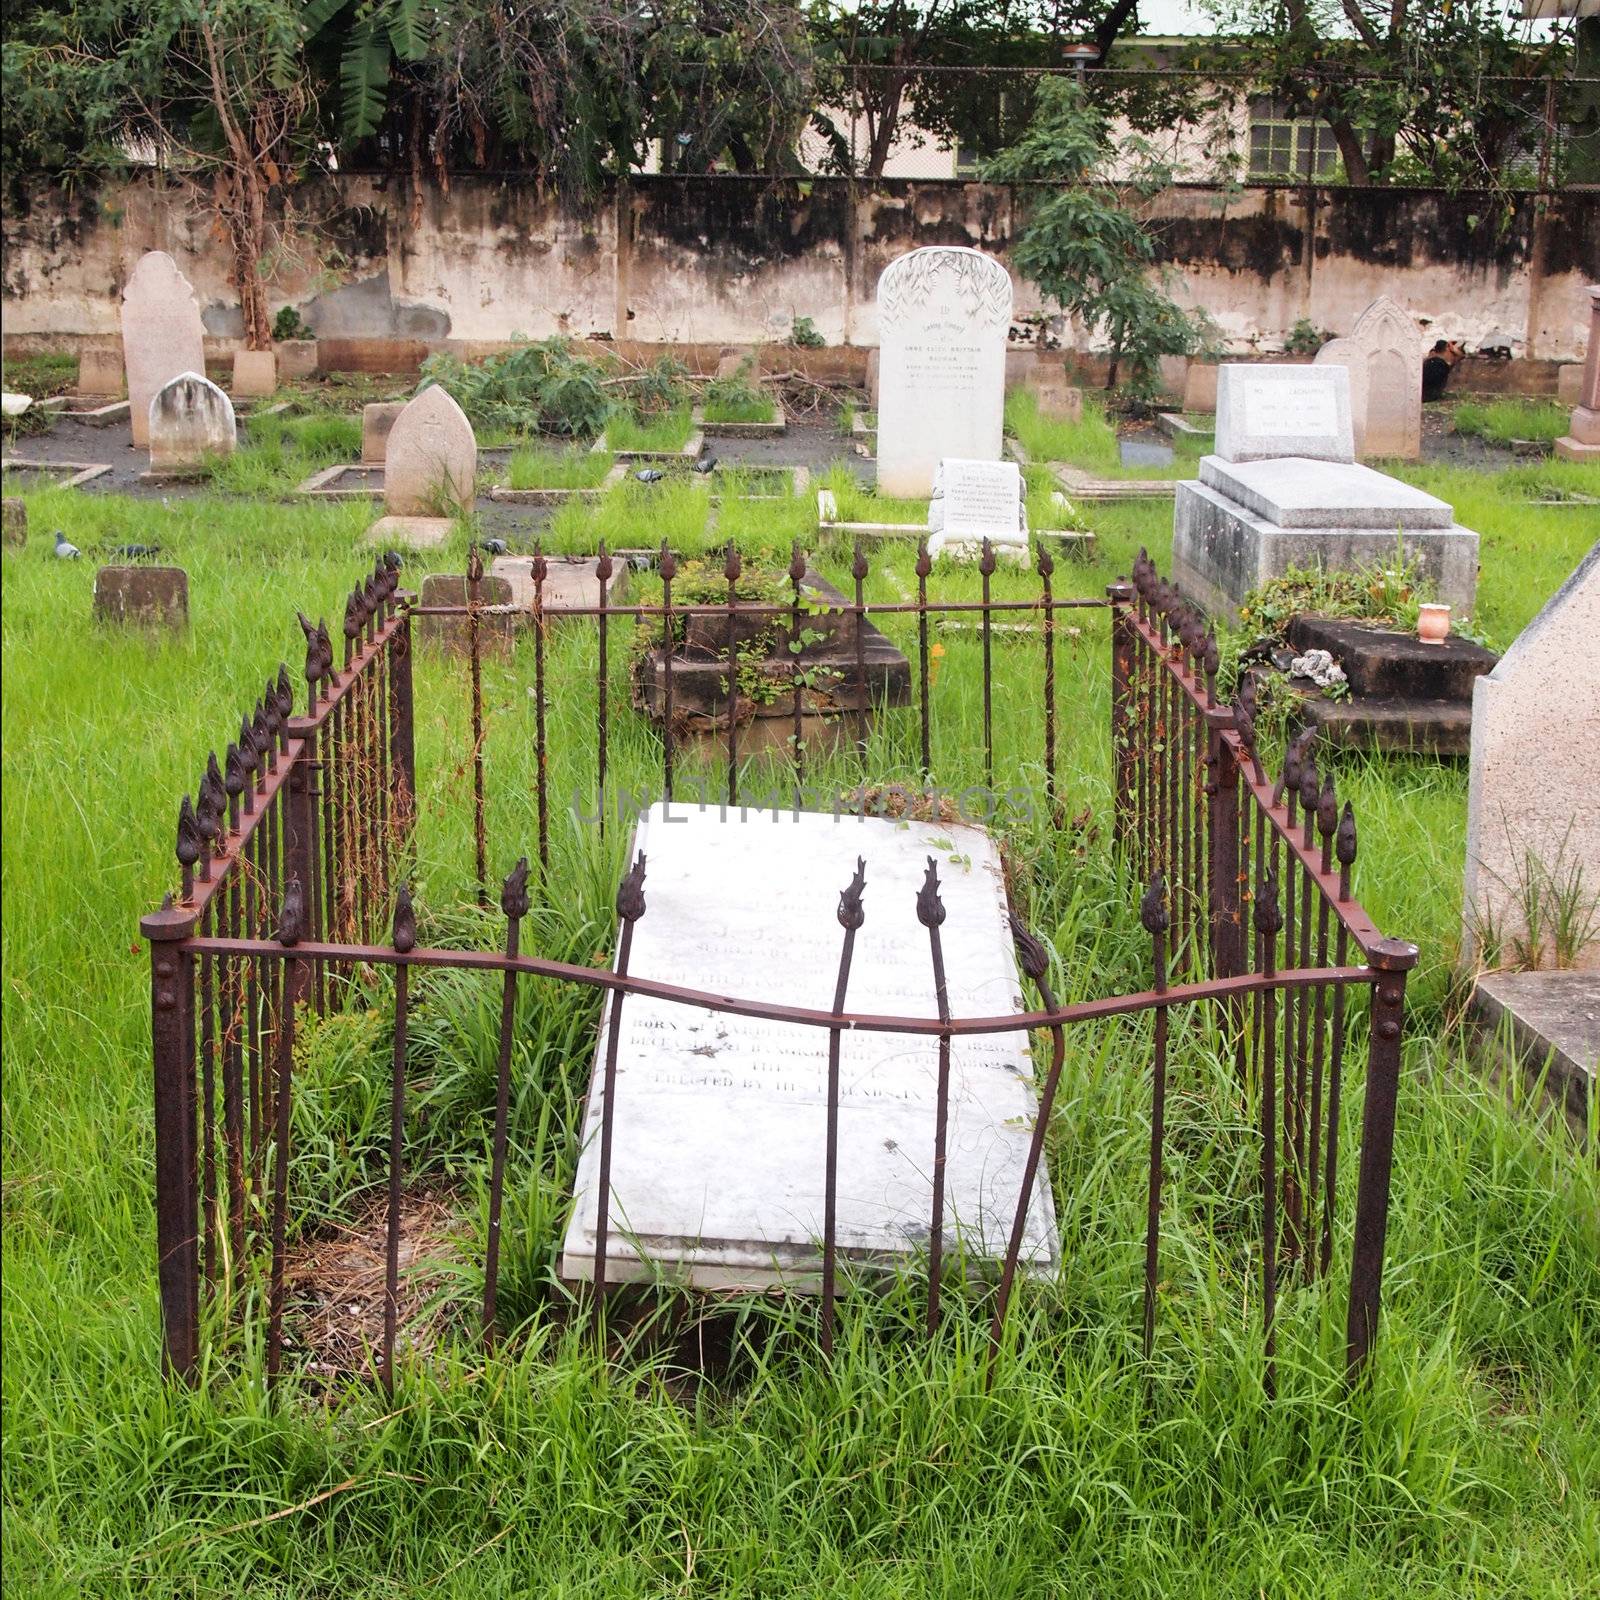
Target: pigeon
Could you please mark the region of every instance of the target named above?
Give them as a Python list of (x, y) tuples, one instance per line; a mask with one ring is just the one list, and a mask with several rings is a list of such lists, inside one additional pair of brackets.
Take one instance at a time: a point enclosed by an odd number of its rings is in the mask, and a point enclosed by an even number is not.
[(691, 469), (694, 473), (701, 475), (709, 475), (718, 465), (718, 458), (714, 456), (708, 456), (694, 463)]
[(658, 482), (665, 476), (661, 469), (647, 468), (636, 472), (634, 476), (639, 481), (646, 484)]
[(116, 546), (110, 554), (125, 560), (133, 560), (150, 559), (160, 553), (161, 547), (157, 545), (149, 545), (138, 543), (130, 543)]
[(400, 552), (390, 549), (384, 553), (383, 561), (385, 565), (397, 568), (403, 565), (403, 557)]
[(55, 537), (54, 552), (58, 559), (76, 559), (82, 554), (77, 547), (67, 540), (61, 530), (56, 530)]
[(508, 550), (507, 542), (503, 539), (495, 537), (483, 538), (480, 543), (483, 550), (494, 556), (504, 556)]

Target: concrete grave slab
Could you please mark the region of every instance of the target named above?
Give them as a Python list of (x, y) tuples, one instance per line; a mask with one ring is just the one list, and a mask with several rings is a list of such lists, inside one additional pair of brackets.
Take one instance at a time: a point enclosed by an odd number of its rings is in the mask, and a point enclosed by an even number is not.
[(373, 523), (365, 534), (363, 543), (377, 548), (400, 547), (422, 550), (438, 548), (447, 541), (456, 524), (451, 518), (386, 515)]
[(1200, 458), (1198, 469), (1200, 481), (1269, 521), (1286, 528), (1380, 528), (1387, 529), (1448, 528), (1455, 522), (1451, 505), (1400, 480), (1360, 464), (1289, 458), (1231, 463), (1214, 454)]
[(1470, 1010), (1481, 1032), (1502, 1045), (1525, 1074), (1537, 1078), (1547, 1075), (1546, 1084), (1580, 1133), (1588, 1128), (1590, 1108), (1600, 1082), (1600, 972), (1553, 971), (1549, 972), (1483, 973), (1476, 979)]
[[(858, 935), (847, 1005), (880, 1014), (935, 1015), (926, 930), (916, 920), (914, 902), (930, 854), (938, 860), (946, 915), (942, 931), (954, 1015), (992, 1014), (1021, 1006), (999, 851), (982, 828), (800, 813), (729, 814), (657, 804), (640, 819), (633, 846), (647, 856), (646, 911), (634, 928), (631, 972), (663, 981), (822, 1008), (831, 1006), (840, 937), (834, 909), (860, 855), (866, 860), (865, 923)], [(825, 1030), (748, 1019), (632, 997), (621, 1008), (608, 1233), (608, 1281), (666, 1276), (705, 1288), (814, 1287), (820, 1270), (823, 1227), (827, 1036)], [(892, 1268), (923, 1255), (929, 1238), (937, 1047), (932, 1039), (848, 1032), (842, 1050), (837, 1238), (841, 1262)], [(949, 1246), (989, 1260), (1004, 1255), (1036, 1107), (1028, 1039), (1021, 1033), (957, 1039), (954, 1046), (944, 1221)], [(586, 1278), (594, 1269), (605, 1031), (596, 1052), (573, 1210), (560, 1263), (563, 1277)], [(1025, 1270), (1052, 1275), (1059, 1269), (1059, 1242), (1047, 1176), (1041, 1170), (1031, 1194), (1022, 1254)]]
[(113, 471), (112, 464), (82, 462), (11, 456), (0, 460), (0, 472), (24, 475), (36, 475), (52, 479), (60, 487), (81, 487)]
[[(596, 556), (546, 556), (546, 575), (540, 599), (544, 615), (557, 617), (575, 610), (597, 607), (603, 603)], [(532, 556), (496, 556), (491, 563), (490, 572), (508, 585), (509, 603), (531, 612), (535, 596)], [(613, 556), (614, 569), (605, 587), (605, 605), (622, 604), (626, 598), (630, 568), (626, 561)]]
[[(455, 653), (469, 651), (471, 623), (466, 615), (426, 615), (425, 608), (432, 606), (466, 606), (469, 600), (468, 585), (464, 574), (430, 574), (423, 578), (419, 599), (425, 613), (417, 617), (419, 643)], [(477, 620), (480, 650), (507, 653), (511, 648), (520, 618), (507, 609), (513, 605), (512, 586), (503, 577), (486, 574), (480, 581), (478, 597), (480, 610)]]

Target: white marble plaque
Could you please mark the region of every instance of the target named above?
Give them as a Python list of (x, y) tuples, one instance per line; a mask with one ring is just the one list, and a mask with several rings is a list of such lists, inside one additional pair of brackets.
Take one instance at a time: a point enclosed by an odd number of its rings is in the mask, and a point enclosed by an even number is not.
[(940, 463), (929, 508), (929, 552), (935, 556), (944, 551), (964, 558), (980, 556), (983, 539), (988, 538), (998, 553), (1014, 560), (1027, 552), (1027, 537), (1023, 517), (1023, 484), (1020, 469), (1012, 462), (947, 459)]
[[(636, 924), (630, 970), (637, 975), (733, 996), (829, 1010), (842, 940), (835, 909), (860, 855), (866, 860), (865, 922), (858, 934), (846, 1008), (864, 1013), (936, 1016), (928, 932), (916, 919), (915, 898), (930, 854), (939, 864), (946, 918), (942, 930), (952, 1016), (1004, 1015), (1022, 1006), (998, 850), (982, 828), (788, 812), (728, 812), (657, 804), (640, 819), (634, 847), (646, 854), (645, 914)], [(608, 1245), (607, 1281), (664, 1275), (704, 1287), (787, 1285), (813, 1289), (822, 1263), (828, 1031), (629, 997), (620, 1022)], [(935, 1038), (862, 1032), (842, 1036), (837, 1237), (840, 1259), (887, 1264), (925, 1252), (930, 1228), (938, 1048)], [(945, 1248), (1003, 1258), (1014, 1214), (1036, 1106), (1027, 1036), (1009, 1033), (957, 1038), (953, 1044), (946, 1180)], [(572, 1216), (560, 1270), (571, 1279), (592, 1275), (608, 1003), (595, 1058)], [(1030, 1204), (1022, 1258), (1031, 1272), (1055, 1272), (1060, 1249), (1047, 1178), (1041, 1170)]]
[(1354, 459), (1348, 370), (1339, 365), (1223, 363), (1218, 370), (1216, 454), (1225, 461), (1236, 462), (1283, 457), (1349, 462)]
[(1006, 349), (1011, 322), (1013, 293), (1009, 273), (1000, 262), (971, 248), (938, 246), (915, 250), (888, 264), (877, 285), (879, 348), (877, 457), (879, 492), (889, 496), (929, 497), (938, 463), (945, 457), (998, 461), (1002, 447)]

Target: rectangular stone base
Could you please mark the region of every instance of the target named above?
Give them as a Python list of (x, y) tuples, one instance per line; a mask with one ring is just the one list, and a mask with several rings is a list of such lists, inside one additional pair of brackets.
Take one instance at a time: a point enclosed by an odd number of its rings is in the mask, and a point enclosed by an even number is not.
[(1551, 1097), (1562, 1106), (1577, 1132), (1585, 1131), (1600, 1075), (1600, 973), (1575, 971), (1545, 971), (1524, 973), (1484, 973), (1477, 978), (1471, 1004), (1472, 1015), (1486, 1041), (1499, 1047), (1527, 1074), (1537, 1079), (1548, 1071), (1546, 1082)]
[(1418, 562), (1442, 601), (1452, 606), (1459, 617), (1470, 613), (1475, 597), (1479, 543), (1477, 533), (1459, 525), (1433, 529), (1321, 528), (1283, 528), (1204, 484), (1190, 480), (1176, 484), (1171, 577), (1182, 593), (1209, 613), (1237, 625), (1239, 603), (1253, 589), (1295, 567), (1346, 571), (1392, 564), (1400, 538), (1407, 558)]
[(443, 518), (390, 515), (379, 519), (370, 526), (364, 541), (368, 545), (382, 548), (400, 546), (418, 550), (435, 549), (445, 543), (455, 525), (453, 519)]
[(1600, 462), (1600, 444), (1587, 444), (1569, 435), (1556, 440), (1554, 446), (1555, 455), (1560, 459), (1577, 462), (1594, 463)]

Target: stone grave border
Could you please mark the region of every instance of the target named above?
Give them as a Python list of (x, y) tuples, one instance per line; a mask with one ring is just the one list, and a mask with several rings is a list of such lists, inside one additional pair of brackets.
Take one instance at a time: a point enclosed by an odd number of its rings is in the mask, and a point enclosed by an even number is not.
[[(1107, 501), (1174, 498), (1176, 480), (1144, 480), (1100, 478), (1066, 463), (1046, 462), (1046, 466), (1070, 501)], [(1007, 435), (1005, 439), (1006, 453), (1023, 468), (1030, 464), (1030, 458), (1025, 448), (1015, 436)]]
[(777, 494), (745, 495), (734, 497), (733, 503), (744, 501), (767, 503), (779, 503), (805, 495), (811, 480), (810, 469), (801, 465), (777, 465), (733, 463), (729, 464), (719, 462), (709, 477), (713, 505), (718, 505), (728, 498), (718, 482), (724, 471), (743, 471), (788, 475), (790, 487), (786, 493)]
[(787, 433), (787, 420), (782, 402), (775, 396), (771, 396), (775, 415), (772, 420), (761, 422), (716, 422), (704, 420), (704, 405), (695, 408), (694, 415), (700, 418), (698, 426), (705, 437), (734, 439), (782, 437)]
[(540, 506), (557, 506), (572, 500), (597, 501), (627, 479), (629, 473), (626, 462), (618, 458), (597, 486), (590, 487), (514, 489), (495, 484), (486, 491), (485, 497), (494, 503)]
[(702, 417), (702, 409), (697, 404), (690, 412), (691, 433), (681, 449), (670, 451), (629, 450), (615, 449), (607, 443), (609, 428), (602, 432), (591, 447), (593, 453), (610, 453), (618, 463), (646, 463), (695, 462), (703, 455), (706, 435)]
[(112, 464), (89, 463), (10, 456), (0, 460), (0, 472), (34, 473), (57, 478), (56, 487), (80, 488), (113, 471)]
[(1214, 439), (1214, 429), (1205, 429), (1194, 426), (1181, 412), (1162, 412), (1157, 415), (1156, 424), (1159, 431), (1174, 441), (1202, 441)]

